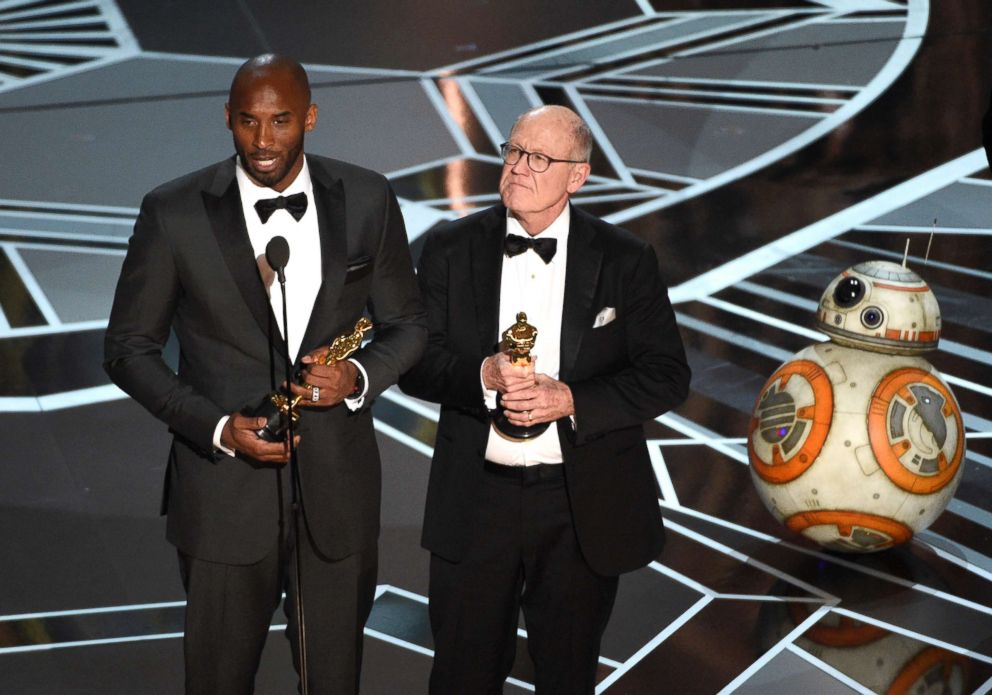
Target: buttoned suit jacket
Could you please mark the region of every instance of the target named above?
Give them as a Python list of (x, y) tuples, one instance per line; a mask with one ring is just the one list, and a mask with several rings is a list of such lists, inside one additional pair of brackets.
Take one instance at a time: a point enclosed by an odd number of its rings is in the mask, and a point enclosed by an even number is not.
[[(168, 426), (173, 435), (163, 500), (168, 539), (184, 553), (200, 559), (231, 564), (251, 564), (272, 550), (280, 528), (280, 507), (289, 481), (288, 470), (240, 456), (233, 458), (216, 452), (211, 441), (220, 417), (253, 406), (285, 380), (286, 347), (274, 317), (247, 232), (235, 171), (234, 157), (160, 186), (144, 197), (120, 276), (105, 340), (105, 367), (114, 382)], [(369, 403), (419, 357), (427, 334), (401, 213), (387, 181), (377, 173), (336, 160), (308, 155), (319, 231), (323, 280), (306, 326), (289, 326), (289, 331), (303, 331), (301, 356), (350, 331), (365, 310), (374, 319), (374, 339), (354, 355), (367, 371), (368, 394), (361, 409), (353, 413), (344, 405), (303, 411), (297, 430), (302, 439), (297, 450), (306, 523), (319, 552), (334, 560), (375, 545), (378, 536), (381, 474)], [(168, 366), (161, 355), (172, 329), (180, 347), (177, 373)]]
[[(557, 422), (566, 482), (579, 547), (591, 568), (602, 575), (616, 575), (649, 563), (663, 549), (664, 533), (658, 502), (658, 490), (645, 442), (643, 423), (678, 405), (686, 398), (690, 375), (674, 316), (652, 247), (625, 231), (571, 207), (563, 307), (559, 379), (571, 388), (575, 409), (575, 428), (567, 416)], [(460, 561), (473, 534), (474, 513), (478, 503), (491, 418), (484, 404), (479, 369), (484, 358), (494, 353), (503, 326), (498, 326), (503, 241), (506, 229), (506, 209), (499, 205), (433, 230), (426, 240), (418, 265), (418, 278), (428, 317), (428, 345), (419, 364), (400, 380), (400, 387), (412, 395), (442, 404), (428, 488), (422, 542), (426, 548), (450, 561)], [(598, 313), (613, 307), (616, 319), (594, 328)]]

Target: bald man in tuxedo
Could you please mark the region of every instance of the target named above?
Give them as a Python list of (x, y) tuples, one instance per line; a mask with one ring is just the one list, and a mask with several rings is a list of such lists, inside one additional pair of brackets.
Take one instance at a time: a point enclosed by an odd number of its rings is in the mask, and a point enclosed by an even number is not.
[[(436, 655), (429, 685), (432, 695), (498, 694), (513, 664), (519, 611), (523, 610), (538, 695), (593, 694), (601, 638), (614, 603), (619, 575), (650, 563), (663, 548), (664, 534), (657, 487), (645, 443), (643, 423), (680, 404), (687, 395), (690, 371), (653, 248), (642, 240), (571, 205), (569, 199), (587, 180), (592, 139), (588, 128), (575, 113), (561, 106), (545, 106), (521, 115), (502, 148), (501, 203), (430, 232), (418, 264), (418, 278), (428, 315), (429, 343), (419, 364), (399, 381), (405, 392), (442, 405), (424, 514), (423, 545), (431, 551), (429, 599)], [(506, 347), (495, 347), (504, 329), (516, 325), (518, 311), (538, 330), (530, 364), (514, 364)], [(534, 436), (508, 436), (493, 425), (498, 397), (511, 427), (546, 429)]]
[[(427, 333), (399, 206), (386, 180), (378, 174), (341, 161), (303, 154), (304, 135), (316, 126), (317, 116), (305, 71), (295, 60), (266, 54), (245, 63), (235, 74), (225, 112), (237, 155), (161, 186), (145, 196), (122, 269), (106, 336), (105, 366), (114, 382), (165, 423), (173, 434), (164, 495), (168, 540), (176, 546), (187, 602), (184, 648), (187, 693), (250, 693), (270, 622), (283, 591), (287, 592), (288, 635), (298, 664), (295, 566), (300, 559), (310, 694), (358, 692), (364, 625), (372, 605), (376, 583), (381, 473), (369, 403), (419, 358)], [(293, 532), (287, 441), (268, 442), (255, 434), (266, 420), (245, 413), (283, 382), (287, 357), (307, 385), (291, 384), (292, 394), (302, 399), (296, 451), (301, 485), (301, 538)], [(357, 319), (368, 312), (374, 324), (374, 338), (349, 359), (327, 366), (315, 360), (337, 336), (351, 332)], [(261, 264), (268, 241), (277, 235), (287, 238), (291, 253), (285, 276), (290, 326), (282, 326), (280, 286), (265, 287), (272, 270)], [(178, 373), (166, 365), (161, 352), (172, 330), (180, 346)]]

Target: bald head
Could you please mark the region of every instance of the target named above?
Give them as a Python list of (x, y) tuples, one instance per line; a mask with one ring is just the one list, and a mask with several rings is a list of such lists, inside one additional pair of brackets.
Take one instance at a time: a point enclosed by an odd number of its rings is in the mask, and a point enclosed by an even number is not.
[(588, 126), (579, 115), (567, 107), (556, 105), (545, 105), (530, 110), (520, 115), (514, 124), (510, 135), (512, 140), (513, 134), (524, 121), (539, 121), (543, 127), (566, 133), (569, 137), (572, 144), (570, 149), (569, 158), (589, 162), (592, 149), (592, 134)]
[(289, 86), (303, 96), (308, 104), (311, 99), (311, 94), (308, 77), (303, 67), (296, 61), (285, 56), (270, 53), (254, 57), (242, 64), (237, 71), (232, 81), (229, 97), (229, 101), (234, 101), (237, 95), (248, 89), (260, 80), (277, 79)]
[(282, 191), (291, 184), (306, 162), (303, 154), (304, 134), (313, 130), (317, 119), (317, 106), (311, 103), (311, 93), (306, 73), (298, 62), (283, 56), (267, 54), (249, 60), (240, 67), (234, 77), (225, 111), (227, 125), (234, 135), (234, 145), (245, 172), (256, 184)]
[(545, 106), (528, 111), (518, 118), (511, 131), (506, 146), (499, 188), (502, 202), (529, 235), (541, 234), (558, 216), (568, 203), (569, 197), (582, 187), (590, 174), (589, 156), (591, 144), (591, 135), (588, 128), (579, 116), (569, 109), (561, 106)]

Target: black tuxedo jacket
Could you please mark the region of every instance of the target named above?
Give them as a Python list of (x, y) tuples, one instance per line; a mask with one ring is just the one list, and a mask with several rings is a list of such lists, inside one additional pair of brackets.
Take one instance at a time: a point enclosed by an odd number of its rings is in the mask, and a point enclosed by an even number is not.
[[(590, 566), (601, 575), (615, 575), (648, 564), (661, 550), (665, 536), (658, 505), (658, 489), (644, 440), (643, 423), (680, 404), (687, 395), (690, 374), (680, 337), (652, 247), (631, 234), (572, 207), (571, 212), (561, 338), (560, 380), (568, 384), (574, 397), (576, 427), (565, 417), (558, 424), (573, 520), (582, 552)], [(479, 380), (482, 360), (495, 352), (502, 326), (497, 326), (506, 208), (497, 206), (432, 231), (426, 240), (417, 270), (428, 316), (429, 342), (420, 363), (399, 382), (411, 395), (442, 404), (427, 497), (423, 537), (424, 547), (453, 562), (461, 559), (471, 536), (490, 424)], [(617, 318), (601, 327), (593, 327), (598, 312), (613, 306)]]
[[(279, 481), (279, 468), (214, 452), (211, 439), (219, 418), (257, 403), (284, 380), (286, 347), (276, 324), (247, 233), (235, 172), (233, 157), (157, 188), (144, 198), (121, 274), (106, 335), (104, 364), (112, 380), (169, 427), (174, 437), (169, 459), (164, 502), (169, 540), (185, 553), (209, 561), (237, 564), (255, 563), (271, 549), (279, 531), (280, 485), (289, 485), (288, 468)], [(426, 329), (400, 209), (384, 177), (371, 171), (327, 158), (308, 156), (319, 227), (323, 280), (307, 326), (288, 327), (304, 333), (300, 355), (330, 343), (337, 335), (351, 332), (357, 319), (368, 309), (375, 325), (374, 340), (355, 355), (369, 375), (366, 407), (352, 414), (343, 403), (333, 408), (304, 410), (298, 429), (302, 437), (298, 450), (305, 517), (319, 551), (331, 558), (341, 558), (375, 543), (379, 532), (380, 464), (368, 403), (416, 361), (425, 345)], [(167, 366), (161, 354), (172, 329), (180, 346), (178, 374)]]

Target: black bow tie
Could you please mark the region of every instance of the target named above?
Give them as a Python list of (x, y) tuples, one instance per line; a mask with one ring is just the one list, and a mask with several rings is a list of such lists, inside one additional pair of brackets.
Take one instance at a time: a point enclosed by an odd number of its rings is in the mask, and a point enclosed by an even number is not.
[(543, 260), (545, 264), (550, 263), (556, 252), (557, 240), (553, 238), (528, 238), (512, 234), (505, 236), (504, 247), (504, 252), (508, 257), (512, 257), (531, 249)]
[(298, 221), (303, 217), (307, 209), (308, 203), (307, 195), (302, 192), (287, 197), (279, 196), (275, 198), (261, 199), (256, 202), (254, 206), (262, 223), (265, 224), (274, 212), (278, 209), (285, 209)]

